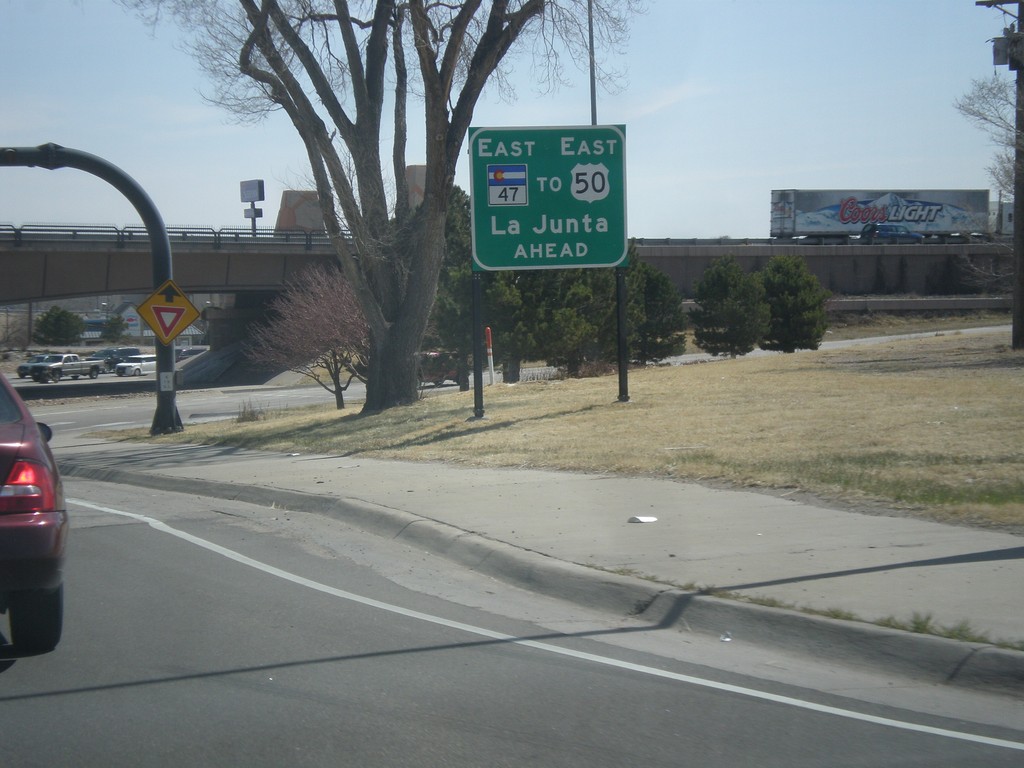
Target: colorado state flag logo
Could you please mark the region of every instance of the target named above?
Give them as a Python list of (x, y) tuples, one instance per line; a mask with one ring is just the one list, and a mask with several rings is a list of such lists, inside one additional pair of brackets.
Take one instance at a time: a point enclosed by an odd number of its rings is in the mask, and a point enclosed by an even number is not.
[(488, 205), (493, 206), (524, 206), (528, 204), (528, 177), (526, 164), (508, 165), (487, 165), (488, 193)]
[(491, 165), (487, 166), (488, 176), (488, 184), (491, 186), (525, 186), (527, 177), (527, 166), (525, 165)]

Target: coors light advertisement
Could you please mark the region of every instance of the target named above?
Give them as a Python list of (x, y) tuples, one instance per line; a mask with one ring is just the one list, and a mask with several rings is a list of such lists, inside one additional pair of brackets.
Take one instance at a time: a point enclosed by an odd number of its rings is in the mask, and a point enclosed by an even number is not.
[(988, 190), (900, 190), (878, 191), (824, 190), (775, 190), (772, 194), (772, 236), (795, 236), (815, 234), (858, 234), (868, 224), (882, 223), (903, 224), (911, 231), (926, 234), (985, 232), (988, 228)]

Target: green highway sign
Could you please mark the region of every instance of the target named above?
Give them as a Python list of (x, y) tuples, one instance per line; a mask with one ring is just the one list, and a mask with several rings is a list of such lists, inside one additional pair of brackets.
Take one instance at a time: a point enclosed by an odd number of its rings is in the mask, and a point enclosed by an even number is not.
[(566, 127), (470, 128), (473, 270), (514, 270), (625, 266), (627, 255), (625, 155), (625, 126), (574, 126)]

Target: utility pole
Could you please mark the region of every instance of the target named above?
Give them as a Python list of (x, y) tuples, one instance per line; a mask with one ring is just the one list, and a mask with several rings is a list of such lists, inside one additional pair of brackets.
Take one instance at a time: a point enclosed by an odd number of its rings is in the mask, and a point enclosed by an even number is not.
[[(993, 39), (993, 61), (995, 65), (1004, 64), (1016, 73), (1014, 157), (1013, 246), (1013, 265), (1012, 348), (1016, 350), (1024, 349), (1024, 223), (1024, 149), (1024, 34), (1021, 29), (1021, 20), (1024, 15), (1024, 1), (1009, 2), (1005, 0), (976, 0), (976, 6), (999, 9), (1004, 14), (1014, 18), (1015, 22), (1004, 30), (1004, 36)], [(1016, 6), (1016, 14), (1003, 6)]]

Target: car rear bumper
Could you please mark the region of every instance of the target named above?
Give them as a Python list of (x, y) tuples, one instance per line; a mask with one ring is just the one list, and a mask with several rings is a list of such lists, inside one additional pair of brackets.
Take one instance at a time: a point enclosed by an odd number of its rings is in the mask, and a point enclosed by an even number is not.
[(29, 589), (53, 589), (61, 584), (68, 520), (66, 511), (44, 513), (0, 515), (0, 593)]

